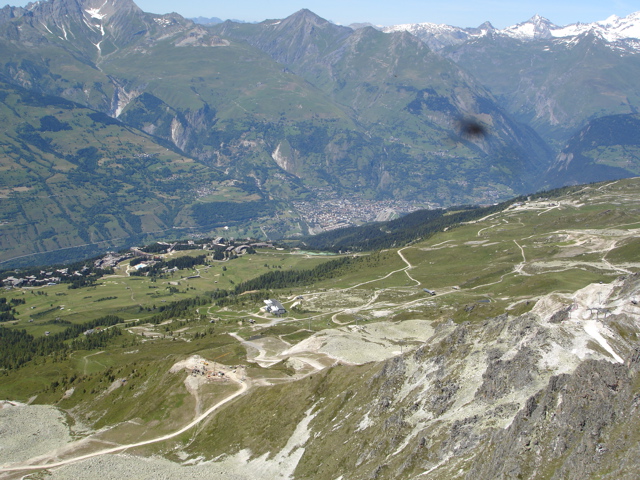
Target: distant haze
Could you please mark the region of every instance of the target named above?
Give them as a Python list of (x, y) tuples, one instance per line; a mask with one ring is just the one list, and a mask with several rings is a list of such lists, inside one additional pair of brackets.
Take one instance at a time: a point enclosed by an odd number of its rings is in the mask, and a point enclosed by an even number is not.
[[(635, 1), (603, 2), (599, 0), (527, 0), (516, 2), (501, 0), (490, 0), (483, 2), (468, 0), (455, 0), (451, 2), (442, 2), (430, 0), (416, 0), (374, 1), (352, 0), (347, 2), (334, 0), (279, 0), (275, 2), (265, 2), (261, 0), (243, 0), (228, 2), (205, 0), (192, 0), (185, 2), (177, 2), (173, 0), (137, 0), (137, 4), (143, 11), (160, 14), (176, 12), (187, 18), (198, 17), (217, 17), (223, 19), (236, 19), (252, 22), (286, 17), (303, 8), (307, 8), (322, 17), (335, 23), (346, 25), (362, 22), (385, 26), (408, 23), (441, 23), (462, 27), (475, 27), (488, 20), (497, 28), (504, 28), (527, 20), (535, 14), (539, 14), (557, 25), (565, 25), (579, 22), (588, 23), (603, 20), (612, 15), (625, 16), (640, 9), (640, 5)], [(13, 6), (25, 6), (28, 1), (17, 1)]]

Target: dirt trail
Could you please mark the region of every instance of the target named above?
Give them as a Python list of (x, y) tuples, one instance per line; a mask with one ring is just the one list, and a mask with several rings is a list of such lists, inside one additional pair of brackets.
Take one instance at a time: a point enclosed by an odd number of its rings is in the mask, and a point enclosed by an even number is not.
[[(296, 352), (296, 354), (289, 353), (295, 348), (283, 340), (279, 352), (277, 350), (270, 354), (259, 342), (246, 340), (234, 333), (229, 335), (235, 338), (246, 347), (254, 349), (258, 351), (258, 355), (251, 360), (266, 368), (270, 366), (286, 359), (301, 362), (311, 367), (314, 371), (318, 371), (327, 367), (316, 359), (310, 358), (312, 355), (325, 357), (325, 355), (317, 352), (305, 351)], [(271, 345), (272, 350), (278, 346)], [(292, 382), (293, 379), (287, 380)]]
[(364, 304), (358, 307), (344, 309), (334, 313), (333, 314), (330, 320), (334, 323), (342, 326), (352, 324), (350, 323), (357, 322), (357, 315), (356, 319), (346, 322), (341, 322), (337, 320), (336, 316), (343, 314), (351, 314), (355, 315), (361, 311), (366, 309), (374, 305), (378, 298), (382, 290), (376, 290), (372, 298)]
[[(97, 355), (104, 353), (104, 351), (100, 351), (92, 354), (89, 354), (83, 357), (84, 363), (84, 367), (83, 371), (84, 375), (87, 375), (88, 360), (86, 359), (89, 357)], [(96, 362), (103, 366), (105, 366), (104, 365), (98, 362)]]
[(402, 252), (404, 250), (410, 247), (405, 247), (400, 249), (397, 252), (400, 257), (407, 265), (406, 269), (404, 269), (405, 273), (409, 279), (416, 283), (418, 287), (422, 284), (420, 282), (414, 278), (409, 274), (409, 270), (413, 268), (413, 266), (404, 256)]
[(513, 242), (517, 245), (521, 252), (523, 258), (522, 262), (515, 267), (514, 272), (521, 275), (529, 275), (524, 272), (523, 273), (523, 269), (526, 265), (527, 261), (523, 247), (514, 239)]
[(258, 351), (258, 355), (252, 359), (253, 361), (266, 368), (282, 360), (281, 358), (276, 357), (272, 356), (268, 356), (266, 349), (259, 344), (242, 338), (236, 332), (228, 334), (237, 340), (242, 344)]
[(491, 225), (487, 227), (485, 227), (481, 229), (477, 232), (477, 236), (480, 237), (482, 232), (486, 230), (488, 230), (496, 227), (500, 224), (498, 223)]

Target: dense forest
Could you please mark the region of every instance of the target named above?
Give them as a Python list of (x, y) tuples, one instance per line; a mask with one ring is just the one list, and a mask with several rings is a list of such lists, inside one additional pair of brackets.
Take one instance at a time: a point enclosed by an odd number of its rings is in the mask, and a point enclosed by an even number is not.
[(17, 314), (15, 307), (18, 305), (26, 303), (24, 299), (11, 299), (8, 303), (6, 297), (0, 297), (0, 322), (4, 322), (14, 320), (16, 319), (15, 315)]
[(197, 296), (193, 298), (183, 299), (161, 306), (157, 308), (157, 313), (147, 321), (152, 324), (159, 324), (165, 320), (177, 318), (183, 318), (195, 315), (194, 308), (201, 306), (210, 304), (213, 299), (228, 295), (228, 293), (224, 290), (220, 290), (205, 297)]
[[(110, 338), (122, 334), (114, 325), (124, 322), (122, 318), (112, 315), (108, 315), (82, 324), (71, 324), (62, 332), (42, 337), (35, 337), (24, 330), (9, 329), (0, 325), (0, 345), (2, 345), (3, 353), (0, 357), (0, 368), (13, 369), (18, 368), (36, 357), (49, 355), (55, 353), (78, 349), (97, 348), (105, 346)], [(80, 334), (91, 331), (84, 338), (76, 339)], [(113, 327), (103, 330), (97, 331), (105, 327)], [(68, 344), (67, 340), (75, 340)]]

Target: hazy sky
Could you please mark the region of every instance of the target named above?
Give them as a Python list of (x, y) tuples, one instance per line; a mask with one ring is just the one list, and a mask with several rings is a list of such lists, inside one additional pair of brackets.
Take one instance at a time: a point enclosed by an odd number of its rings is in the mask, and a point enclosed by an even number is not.
[[(134, 0), (143, 11), (162, 14), (174, 11), (186, 17), (218, 17), (222, 19), (237, 19), (247, 21), (261, 21), (267, 19), (283, 18), (303, 8), (307, 8), (325, 19), (341, 24), (368, 22), (379, 25), (426, 22), (441, 23), (462, 27), (475, 27), (488, 20), (497, 28), (504, 28), (527, 20), (536, 13), (561, 26), (578, 22), (587, 23), (605, 19), (614, 14), (622, 17), (640, 10), (640, 0), (460, 0), (259, 0)], [(17, 1), (9, 4), (23, 7), (28, 1)]]

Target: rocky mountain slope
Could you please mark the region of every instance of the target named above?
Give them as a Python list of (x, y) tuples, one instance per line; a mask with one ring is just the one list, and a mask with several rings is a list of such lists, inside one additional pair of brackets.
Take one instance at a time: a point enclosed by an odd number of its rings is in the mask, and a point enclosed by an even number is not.
[[(82, 70), (88, 81), (71, 80), (61, 67), (50, 73), (51, 67), (35, 56), (5, 64), (6, 80), (81, 102), (164, 139), (201, 161), (223, 167), (238, 178), (255, 177), (257, 187), (270, 195), (281, 197), (283, 189), (264, 187), (276, 171), (292, 180), (299, 179), (303, 184), (329, 186), (341, 195), (355, 190), (367, 197), (386, 196), (435, 200), (433, 191), (444, 203), (476, 197), (488, 200), (509, 192), (535, 189), (533, 180), (547, 165), (550, 152), (533, 131), (515, 123), (496, 106), (491, 96), (452, 63), (430, 53), (416, 38), (403, 34), (391, 38), (372, 29), (357, 30), (335, 26), (306, 10), (281, 21), (256, 25), (227, 23), (207, 29), (175, 16), (155, 16), (142, 13), (132, 2), (97, 5), (92, 3), (55, 0), (42, 7), (35, 3), (27, 15), (16, 9), (5, 23), (7, 48), (19, 50), (27, 42), (62, 49), (70, 68)], [(487, 136), (466, 136), (459, 125), (464, 118), (484, 125)], [(256, 50), (226, 39), (244, 40), (273, 57), (271, 63)], [(33, 49), (14, 54), (21, 59)], [(459, 186), (453, 191), (447, 187), (453, 182)], [(371, 65), (372, 56), (381, 60)]]
[[(288, 433), (280, 442), (281, 448), (294, 438), (294, 426), (305, 424), (307, 439), (293, 478), (379, 478), (445, 479), (536, 478), (632, 478), (637, 467), (637, 421), (640, 393), (640, 349), (637, 342), (639, 308), (631, 300), (636, 300), (640, 278), (636, 275), (622, 278), (608, 286), (593, 285), (568, 296), (543, 296), (530, 313), (521, 316), (503, 315), (480, 322), (460, 325), (442, 323), (422, 347), (376, 366), (368, 365), (353, 370), (337, 366), (319, 381), (310, 381), (302, 392), (285, 385), (268, 395), (238, 404), (238, 411), (228, 418), (219, 418), (205, 431), (209, 435), (232, 426), (239, 416), (248, 415), (256, 401), (264, 411), (277, 411), (282, 398), (297, 397), (299, 402), (286, 410), (298, 420), (285, 426), (281, 417), (272, 427)], [(209, 445), (222, 448), (218, 441), (209, 443), (204, 435), (186, 450), (195, 457)], [(589, 309), (600, 300), (604, 312), (597, 321)], [(243, 444), (250, 432), (242, 430), (231, 438)]]

